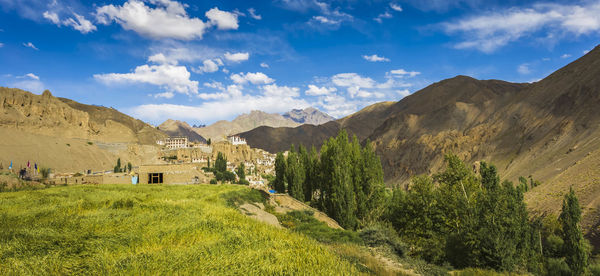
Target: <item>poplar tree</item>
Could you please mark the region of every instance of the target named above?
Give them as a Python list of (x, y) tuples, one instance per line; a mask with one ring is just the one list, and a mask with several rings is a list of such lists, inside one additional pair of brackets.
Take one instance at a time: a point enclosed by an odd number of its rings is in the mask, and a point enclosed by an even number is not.
[(304, 181), (305, 175), (304, 169), (300, 160), (297, 152), (295, 152), (294, 145), (292, 145), (288, 154), (287, 161), (286, 172), (286, 176), (288, 184), (288, 191), (289, 195), (299, 200), (300, 201), (304, 201), (303, 185)]
[(588, 256), (587, 247), (584, 240), (583, 234), (579, 225), (581, 217), (581, 208), (577, 197), (571, 186), (569, 193), (565, 195), (563, 202), (562, 209), (559, 219), (562, 229), (562, 237), (564, 242), (563, 247), (563, 254), (566, 258), (566, 262), (570, 268), (574, 275), (584, 275), (587, 269), (588, 263)]
[(275, 162), (275, 171), (276, 173), (274, 182), (273, 187), (277, 192), (281, 193), (285, 193), (286, 189), (286, 175), (285, 177), (286, 169), (286, 161), (284, 156), (283, 153), (279, 152), (276, 157)]

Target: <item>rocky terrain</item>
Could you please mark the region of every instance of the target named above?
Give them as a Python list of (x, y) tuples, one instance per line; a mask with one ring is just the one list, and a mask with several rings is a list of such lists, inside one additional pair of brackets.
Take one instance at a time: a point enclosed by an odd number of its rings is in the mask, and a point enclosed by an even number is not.
[(54, 97), (48, 90), (41, 95), (37, 95), (21, 90), (0, 87), (0, 157), (0, 161), (6, 169), (12, 160), (15, 168), (26, 165), (27, 161), (36, 162), (42, 166), (49, 167), (57, 171), (71, 172), (89, 170), (103, 170), (112, 168), (118, 158), (137, 164), (155, 161), (159, 150), (155, 145), (156, 140), (164, 138), (166, 134), (143, 122), (130, 117), (110, 108), (82, 104), (66, 99)]
[(313, 107), (309, 107), (304, 109), (294, 109), (290, 111), (283, 114), (283, 117), (290, 119), (295, 122), (302, 124), (307, 124), (318, 125), (323, 124), (327, 122), (335, 120), (335, 118)]

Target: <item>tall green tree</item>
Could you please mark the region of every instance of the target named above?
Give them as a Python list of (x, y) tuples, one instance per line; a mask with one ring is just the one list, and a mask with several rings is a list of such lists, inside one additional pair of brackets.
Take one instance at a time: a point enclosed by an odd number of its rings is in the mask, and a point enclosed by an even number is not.
[(361, 156), (362, 165), (360, 167), (361, 169), (360, 186), (362, 194), (364, 198), (364, 203), (358, 211), (357, 215), (363, 227), (368, 224), (379, 220), (385, 209), (385, 188), (382, 165), (379, 157), (375, 153), (369, 140), (367, 140), (364, 148), (362, 149)]
[(282, 152), (278, 152), (276, 156), (275, 163), (275, 173), (276, 173), (274, 182), (273, 187), (277, 192), (281, 193), (285, 193), (286, 189), (286, 175), (285, 177), (286, 169), (286, 160)]
[(291, 147), (287, 157), (286, 175), (288, 186), (288, 191), (289, 195), (301, 201), (304, 201), (303, 185), (305, 176), (304, 168), (302, 163), (297, 153), (294, 148), (294, 145), (291, 145)]
[(588, 265), (589, 253), (579, 223), (581, 219), (581, 208), (577, 197), (571, 186), (569, 192), (565, 196), (563, 201), (562, 210), (559, 219), (562, 229), (562, 237), (564, 242), (563, 249), (563, 254), (566, 258), (566, 262), (571, 270), (576, 275), (585, 275)]
[(222, 152), (218, 152), (217, 157), (215, 161), (215, 172), (225, 172), (227, 169), (227, 160), (223, 153)]

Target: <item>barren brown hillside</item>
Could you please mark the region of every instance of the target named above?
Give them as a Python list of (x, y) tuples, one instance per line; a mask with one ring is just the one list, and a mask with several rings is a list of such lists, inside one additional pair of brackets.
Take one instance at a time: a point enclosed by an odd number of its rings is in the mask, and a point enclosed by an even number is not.
[(158, 149), (155, 143), (157, 139), (163, 138), (167, 135), (141, 121), (132, 118), (113, 109), (98, 106), (86, 105), (69, 100), (55, 97), (47, 90), (40, 96), (18, 89), (0, 88), (0, 161), (6, 169), (12, 159), (15, 168), (25, 164), (29, 160), (62, 172), (111, 169), (118, 157), (137, 165), (142, 163), (155, 162), (158, 155)]
[(206, 142), (206, 139), (200, 135), (196, 132), (194, 130), (190, 125), (185, 122), (180, 121), (176, 120), (169, 119), (158, 126), (158, 128), (163, 132), (164, 132), (170, 136), (187, 136), (190, 141), (199, 142)]

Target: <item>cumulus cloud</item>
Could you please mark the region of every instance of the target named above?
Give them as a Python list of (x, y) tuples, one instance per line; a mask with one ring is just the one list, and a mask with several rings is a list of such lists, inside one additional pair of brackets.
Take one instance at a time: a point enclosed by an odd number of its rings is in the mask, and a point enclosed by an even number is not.
[(164, 92), (162, 93), (154, 94), (153, 97), (156, 98), (161, 98), (170, 99), (174, 97), (174, 93), (172, 92)]
[(133, 116), (147, 120), (158, 122), (166, 118), (170, 118), (188, 120), (197, 120), (205, 122), (212, 122), (218, 120), (226, 119), (254, 110), (263, 110), (271, 112), (285, 112), (295, 108), (305, 108), (311, 106), (308, 102), (298, 97), (299, 93), (299, 88), (283, 86), (278, 86), (275, 84), (271, 84), (260, 87), (259, 94), (255, 95), (243, 94), (239, 86), (231, 86), (217, 93), (205, 94), (202, 98), (207, 100), (199, 105), (150, 104), (134, 107), (127, 110)]
[(33, 73), (27, 73), (26, 75), (13, 77), (12, 75), (5, 75), (5, 77), (15, 78), (13, 82), (9, 82), (9, 86), (17, 88), (38, 94), (42, 93), (45, 89), (45, 84), (39, 79), (41, 78)]
[(403, 11), (402, 7), (400, 5), (393, 3), (388, 4), (391, 6), (389, 7), (395, 11), (399, 12)]
[(333, 76), (332, 81), (336, 86), (347, 87), (373, 88), (375, 86), (376, 82), (372, 79), (368, 77), (363, 77), (355, 73), (341, 73)]
[(215, 72), (219, 70), (219, 66), (223, 66), (223, 62), (219, 59), (217, 58), (215, 59), (208, 59), (203, 61), (203, 65), (199, 66), (197, 70), (191, 70), (199, 74), (204, 73), (210, 73)]
[(403, 69), (398, 69), (394, 70), (391, 70), (390, 73), (395, 76), (399, 76), (402, 77), (406, 76), (410, 77), (414, 77), (420, 74), (420, 72), (412, 71), (407, 71)]
[(229, 61), (234, 62), (240, 62), (245, 61), (249, 59), (249, 54), (248, 52), (244, 52), (234, 53), (227, 52), (224, 54), (224, 58)]
[(573, 55), (569, 54), (564, 54), (560, 56), (562, 57), (561, 58), (565, 59), (570, 57)]
[(31, 42), (26, 42), (28, 43), (23, 43), (23, 46), (36, 50), (40, 50)]
[[(138, 0), (130, 0), (121, 6), (109, 5), (101, 6), (96, 9), (96, 18), (99, 23), (109, 25), (114, 21), (124, 29), (133, 31), (141, 35), (155, 39), (171, 38), (175, 39), (186, 40), (201, 39), (209, 25), (198, 18), (191, 18), (185, 10), (185, 6), (179, 2), (167, 0), (151, 0), (148, 2), (154, 5), (154, 7), (147, 6), (144, 1)], [(217, 27), (227, 26), (217, 23)], [(220, 22), (215, 17), (215, 22)], [(226, 24), (222, 21), (221, 24)]]
[(238, 15), (233, 13), (228, 12), (219, 10), (216, 6), (205, 13), (206, 17), (208, 18), (211, 25), (217, 26), (218, 29), (221, 30), (238, 29), (239, 25), (238, 24)]
[(341, 22), (340, 20), (336, 20), (334, 19), (328, 18), (324, 16), (318, 15), (320, 16), (313, 16), (313, 20), (317, 21), (321, 23), (326, 24), (336, 25), (340, 23)]
[(130, 73), (123, 73), (95, 74), (94, 78), (99, 81), (109, 85), (111, 84), (132, 83), (142, 83), (155, 85), (167, 90), (166, 92), (176, 92), (186, 94), (198, 94), (198, 82), (190, 80), (191, 75), (185, 66), (179, 66), (171, 64), (159, 64), (157, 65), (142, 65), (135, 68), (134, 72)]
[(233, 74), (229, 77), (234, 83), (239, 84), (245, 84), (249, 82), (255, 85), (273, 83), (274, 81), (275, 80), (269, 77), (265, 74), (261, 72), (259, 72), (253, 73), (249, 72), (247, 73)]
[(388, 19), (393, 17), (392, 14), (387, 11), (383, 13), (378, 15), (377, 17), (372, 20), (374, 20), (378, 22), (378, 23), (382, 23), (383, 21), (383, 19)]
[(22, 79), (24, 78), (36, 80), (40, 80), (39, 76), (36, 75), (32, 73), (27, 73), (29, 74), (26, 74), (22, 76), (21, 76), (16, 77)]
[(97, 28), (92, 22), (88, 20), (83, 16), (76, 13), (73, 13), (74, 18), (72, 17), (67, 18), (61, 21), (59, 16), (56, 12), (47, 11), (43, 13), (43, 17), (47, 19), (57, 26), (69, 26), (78, 31), (84, 34), (97, 30)]
[(403, 98), (409, 95), (410, 95), (410, 91), (408, 89), (404, 89), (402, 90), (398, 90), (395, 92), (399, 93), (397, 94)]
[(515, 8), (482, 15), (467, 17), (454, 22), (445, 23), (441, 25), (447, 34), (460, 34), (464, 35), (464, 40), (453, 46), (458, 49), (475, 49), (487, 53), (491, 52), (512, 42), (539, 32), (545, 33), (544, 37), (550, 37), (557, 39), (571, 35), (577, 36), (600, 32), (600, 1), (591, 1), (573, 5), (551, 4), (536, 4), (530, 7), (522, 8)]
[(375, 54), (373, 55), (364, 55), (362, 56), (363, 58), (364, 59), (371, 62), (389, 62), (390, 60), (389, 58), (381, 57)]
[(519, 65), (517, 69), (518, 73), (524, 75), (529, 74), (531, 73), (531, 69), (529, 68), (529, 64), (525, 63), (520, 65)]
[(267, 63), (263, 62), (261, 64), (260, 62), (260, 67), (265, 68), (269, 68), (269, 65)]
[(312, 85), (308, 85), (308, 87), (309, 89), (305, 91), (306, 96), (307, 95), (316, 96), (327, 95), (333, 92), (337, 91), (338, 90), (334, 87), (329, 87), (331, 88), (325, 87), (320, 87), (310, 84)]
[(256, 10), (254, 8), (250, 8), (249, 7), (248, 12), (250, 16), (251, 17), (256, 20), (261, 20), (263, 16), (256, 14)]

